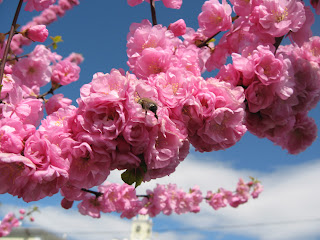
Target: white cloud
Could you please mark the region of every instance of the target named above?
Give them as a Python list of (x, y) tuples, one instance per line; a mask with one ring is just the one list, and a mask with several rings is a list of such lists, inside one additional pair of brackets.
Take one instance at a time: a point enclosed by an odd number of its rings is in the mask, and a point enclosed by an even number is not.
[[(320, 181), (320, 160), (294, 166), (282, 167), (271, 173), (265, 173), (234, 169), (231, 165), (215, 161), (201, 161), (198, 157), (202, 154), (191, 154), (173, 175), (154, 182), (144, 183), (138, 192), (142, 194), (145, 189), (154, 187), (156, 183), (165, 183), (174, 182), (180, 187), (186, 190), (196, 184), (200, 186), (204, 193), (208, 190), (216, 191), (219, 187), (234, 190), (239, 177), (246, 178), (250, 176), (258, 177), (263, 183), (265, 190), (257, 200), (252, 200), (236, 209), (228, 208), (215, 211), (205, 203), (202, 203), (202, 213), (167, 216), (160, 216), (153, 220), (155, 230), (161, 224), (162, 231), (153, 235), (159, 240), (166, 239), (174, 240), (179, 239), (211, 239), (201, 235), (202, 232), (220, 232), (220, 239), (224, 239), (224, 234), (232, 234), (246, 236), (261, 240), (298, 240), (303, 239), (314, 240), (320, 237), (320, 230), (319, 226), (320, 212), (319, 204), (320, 200), (320, 194), (318, 185)], [(89, 238), (94, 240), (130, 237), (131, 220), (122, 220), (117, 216), (104, 213), (101, 219), (94, 219), (80, 214), (74, 210), (64, 210), (59, 207), (41, 207), (41, 214), (35, 215), (36, 219), (35, 225), (43, 227), (60, 234), (66, 233), (75, 239), (85, 239)], [(108, 181), (120, 181), (119, 174), (114, 174), (109, 177)], [(191, 227), (195, 231), (190, 231)]]

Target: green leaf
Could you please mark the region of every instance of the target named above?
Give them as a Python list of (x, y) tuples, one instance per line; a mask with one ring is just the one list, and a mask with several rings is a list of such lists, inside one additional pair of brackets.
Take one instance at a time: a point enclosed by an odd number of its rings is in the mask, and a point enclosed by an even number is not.
[(135, 175), (132, 169), (131, 170), (127, 169), (126, 171), (121, 174), (121, 179), (126, 183), (130, 185), (132, 185), (135, 181)]
[(57, 36), (53, 37), (50, 36), (50, 37), (53, 41), (55, 43), (63, 42), (63, 41), (61, 36)]
[(52, 40), (53, 41), (52, 46), (54, 50), (56, 50), (58, 46), (57, 43), (62, 42), (63, 42), (62, 37), (61, 36), (57, 36), (53, 37), (50, 36), (50, 37)]
[(130, 185), (133, 185), (131, 184), (135, 183), (135, 188), (139, 186), (142, 182), (144, 177), (144, 172), (139, 168), (135, 169), (128, 169), (124, 172), (121, 175), (122, 180), (126, 183)]
[(215, 42), (216, 40), (217, 39), (213, 38), (211, 39), (206, 43)]

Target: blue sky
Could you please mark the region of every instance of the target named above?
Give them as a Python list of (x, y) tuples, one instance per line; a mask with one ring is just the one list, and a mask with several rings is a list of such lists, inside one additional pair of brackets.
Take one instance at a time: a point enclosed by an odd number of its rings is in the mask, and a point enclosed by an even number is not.
[[(196, 214), (161, 216), (153, 219), (155, 239), (199, 239), (248, 240), (259, 239), (263, 240), (276, 239), (291, 240), (302, 239), (315, 240), (320, 239), (320, 209), (318, 205), (320, 201), (320, 194), (318, 184), (320, 180), (320, 142), (318, 138), (309, 149), (298, 155), (290, 155), (266, 139), (260, 139), (247, 132), (244, 137), (233, 147), (224, 151), (205, 153), (191, 152), (189, 156), (170, 177), (148, 183), (141, 187), (141, 193), (148, 188), (153, 188), (157, 182), (165, 183), (174, 182), (186, 190), (196, 184), (204, 190), (215, 190), (219, 187), (234, 189), (238, 178), (252, 176), (259, 178), (266, 188), (260, 198), (236, 209), (227, 208), (217, 211), (212, 210), (204, 203), (202, 204), (203, 212)], [(80, 0), (81, 4), (49, 27), (50, 36), (61, 35), (65, 42), (59, 44), (57, 52), (65, 57), (72, 52), (82, 53), (85, 59), (81, 67), (80, 80), (56, 91), (74, 100), (79, 97), (79, 88), (84, 84), (90, 82), (95, 72), (108, 72), (113, 68), (122, 68), (127, 70), (126, 39), (130, 24), (150, 17), (149, 4), (145, 3), (131, 8), (125, 0), (120, 1)], [(76, 210), (66, 211), (60, 208), (60, 196), (52, 196), (36, 203), (41, 208), (41, 213), (35, 215), (36, 221), (33, 225), (43, 227), (60, 234), (66, 233), (73, 239), (84, 239), (88, 233), (91, 239), (110, 239), (114, 237), (128, 237), (131, 221), (121, 220), (117, 215), (107, 214), (98, 220), (80, 215)], [(182, 17), (189, 27), (197, 28), (197, 17), (205, 0), (184, 0), (181, 10), (166, 9), (160, 1), (156, 3), (158, 23), (166, 26)], [(0, 7), (0, 32), (8, 32), (18, 0), (5, 0)], [(21, 206), (32, 206), (34, 203), (27, 204), (20, 200), (9, 195), (1, 195), (0, 201), (3, 205), (0, 209), (2, 214), (9, 210)], [(22, 25), (38, 13), (22, 11), (18, 23)], [(309, 113), (315, 120), (320, 127), (320, 105)], [(320, 35), (319, 15), (313, 28), (314, 35)], [(119, 173), (112, 173), (108, 181), (120, 181)], [(26, 47), (26, 52), (35, 46)]]

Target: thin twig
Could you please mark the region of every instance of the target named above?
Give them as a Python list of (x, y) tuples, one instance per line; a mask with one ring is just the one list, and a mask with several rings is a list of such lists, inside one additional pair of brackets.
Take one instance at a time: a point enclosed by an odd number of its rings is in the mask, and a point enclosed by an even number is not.
[(282, 41), (284, 37), (284, 35), (280, 37), (276, 37), (275, 39), (275, 43), (274, 44), (275, 50), (274, 54), (275, 54)]
[(97, 198), (103, 195), (103, 193), (90, 190), (83, 188), (81, 188), (82, 191), (90, 193), (95, 195)]
[(155, 6), (155, 2), (154, 0), (150, 0), (151, 13), (152, 17), (153, 26), (157, 25), (156, 13)]
[(45, 96), (49, 94), (52, 94), (53, 95), (55, 90), (63, 86), (59, 84), (56, 85), (51, 87), (50, 90), (49, 90), (46, 92), (38, 96), (37, 95), (37, 99), (41, 99), (40, 98), (44, 99)]
[[(203, 42), (196, 46), (200, 48), (207, 45), (208, 42), (221, 32), (220, 30), (219, 32), (210, 37)], [(232, 22), (234, 22), (237, 18), (238, 20), (239, 16), (235, 16), (233, 17), (232, 18)]]
[(11, 27), (8, 38), (4, 52), (1, 63), (0, 68), (0, 84), (1, 86), (2, 82), (6, 60), (9, 52), (11, 42), (14, 35), (16, 29), (16, 25), (17, 21), (21, 8), (23, 1), (24, 0), (20, 0), (17, 8), (15, 14), (14, 19), (13, 19)]

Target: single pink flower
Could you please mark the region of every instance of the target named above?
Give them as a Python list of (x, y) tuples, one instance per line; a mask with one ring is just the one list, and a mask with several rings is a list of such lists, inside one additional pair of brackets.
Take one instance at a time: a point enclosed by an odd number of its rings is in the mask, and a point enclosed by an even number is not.
[(251, 194), (252, 197), (254, 198), (258, 198), (258, 197), (263, 190), (263, 186), (258, 182), (259, 183), (254, 184), (254, 188)]
[(59, 62), (53, 67), (52, 74), (51, 78), (52, 82), (57, 83), (62, 85), (66, 85), (70, 84), (70, 83), (78, 80), (79, 79), (80, 67), (74, 63), (69, 61), (70, 60), (64, 60)]
[(287, 1), (277, 0), (271, 1), (267, 0), (263, 0), (260, 4), (255, 7), (250, 17), (250, 21), (256, 24), (259, 31), (270, 34), (275, 37), (280, 37), (286, 34), (290, 31), (296, 32), (300, 29), (306, 20), (304, 6), (300, 1)]
[(45, 104), (45, 108), (48, 115), (49, 115), (61, 108), (65, 108), (70, 105), (71, 105), (72, 101), (72, 100), (68, 98), (64, 98), (63, 94), (54, 94)]
[(6, 153), (0, 153), (0, 169), (2, 173), (0, 177), (1, 184), (0, 187), (0, 193), (2, 194), (8, 192), (14, 196), (18, 195), (20, 198), (23, 191), (25, 185), (27, 184), (28, 180), (35, 171), (36, 165), (29, 159), (25, 157), (18, 154)]
[(232, 11), (231, 6), (225, 1), (227, 0), (222, 0), (222, 4), (217, 0), (209, 0), (204, 3), (202, 7), (202, 12), (199, 14), (198, 19), (199, 24), (200, 28), (203, 28), (203, 32), (206, 37), (212, 37), (212, 36), (220, 31), (225, 31), (231, 28), (232, 22), (231, 15)]

